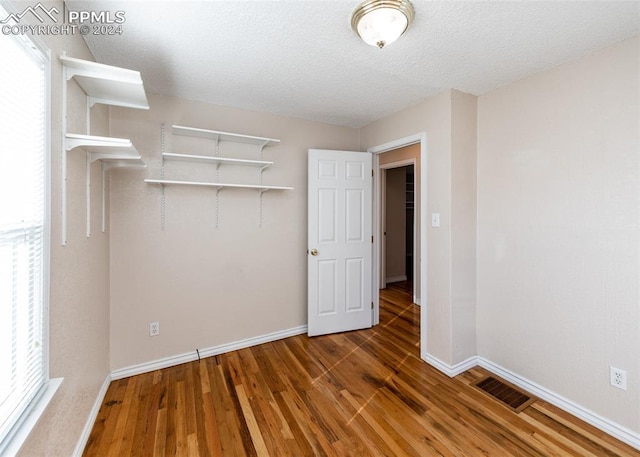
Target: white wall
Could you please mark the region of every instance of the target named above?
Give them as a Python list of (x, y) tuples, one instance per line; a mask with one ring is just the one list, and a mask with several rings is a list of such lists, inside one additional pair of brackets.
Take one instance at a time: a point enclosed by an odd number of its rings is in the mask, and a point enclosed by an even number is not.
[[(634, 431), (640, 432), (640, 310), (638, 289), (639, 269), (639, 174), (640, 128), (639, 117), (640, 45), (637, 37), (596, 53), (481, 96), (478, 103), (478, 292), (477, 318), (478, 354)], [(609, 365), (627, 370), (629, 386), (626, 392), (609, 386)]]
[[(223, 107), (166, 97), (150, 96), (151, 109), (147, 112), (113, 108), (111, 118), (111, 135), (133, 138), (149, 168), (142, 171), (120, 171), (111, 175), (111, 368), (115, 370), (153, 360), (177, 355), (305, 325), (307, 318), (307, 152), (308, 148), (358, 150), (357, 130), (261, 113)], [(263, 175), (265, 184), (294, 186), (294, 191), (270, 191), (263, 195), (263, 225), (258, 227), (258, 191), (246, 189), (222, 189), (219, 195), (219, 227), (215, 227), (215, 193), (212, 189), (171, 187), (166, 188), (166, 228), (162, 232), (160, 223), (161, 187), (143, 183), (144, 177), (160, 177), (161, 147), (160, 127), (163, 122), (167, 125), (167, 152), (214, 154), (214, 142), (190, 141), (170, 135), (170, 125), (175, 124), (281, 139), (281, 144), (264, 149), (264, 159), (276, 162)], [(172, 162), (166, 164), (166, 177), (207, 180), (215, 180), (215, 166)], [(220, 168), (220, 181), (256, 182), (257, 171), (225, 166)], [(220, 155), (258, 159), (258, 148), (220, 143)], [(149, 324), (159, 320), (161, 332), (159, 336), (149, 338)]]

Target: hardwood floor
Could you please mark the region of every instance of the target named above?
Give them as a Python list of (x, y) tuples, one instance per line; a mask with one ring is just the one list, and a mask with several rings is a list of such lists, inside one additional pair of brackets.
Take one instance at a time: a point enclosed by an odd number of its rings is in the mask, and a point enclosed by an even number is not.
[(109, 388), (84, 452), (84, 456), (335, 456), (339, 457), (356, 456), (640, 456), (639, 452), (540, 399), (517, 415), (470, 385), (489, 373), (477, 367), (451, 380), (419, 359), (419, 307), (412, 304), (406, 285), (397, 284), (381, 292), (381, 324), (371, 329), (309, 339), (303, 335), (112, 382)]

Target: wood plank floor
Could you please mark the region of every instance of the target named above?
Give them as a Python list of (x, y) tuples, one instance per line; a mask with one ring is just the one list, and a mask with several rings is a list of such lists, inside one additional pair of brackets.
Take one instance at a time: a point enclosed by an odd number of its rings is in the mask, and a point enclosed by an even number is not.
[(83, 456), (335, 456), (339, 457), (358, 456), (640, 456), (639, 452), (545, 402), (539, 400), (518, 415), (469, 385), (489, 373), (478, 367), (451, 380), (419, 359), (419, 308), (411, 303), (410, 290), (405, 284), (391, 285), (381, 293), (381, 324), (372, 329), (309, 339), (303, 335), (112, 382), (109, 388)]

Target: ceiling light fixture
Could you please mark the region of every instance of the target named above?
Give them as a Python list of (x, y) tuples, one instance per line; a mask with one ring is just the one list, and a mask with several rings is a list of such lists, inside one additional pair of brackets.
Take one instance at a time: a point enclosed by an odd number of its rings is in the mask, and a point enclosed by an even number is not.
[(414, 15), (414, 10), (412, 5), (409, 0), (365, 0), (356, 9), (352, 15), (351, 24), (353, 29), (367, 44), (381, 48), (395, 41), (406, 31), (413, 21)]

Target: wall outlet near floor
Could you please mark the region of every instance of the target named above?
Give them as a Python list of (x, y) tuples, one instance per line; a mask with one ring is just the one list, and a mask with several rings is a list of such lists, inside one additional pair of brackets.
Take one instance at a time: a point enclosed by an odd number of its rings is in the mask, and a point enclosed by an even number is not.
[(627, 390), (627, 373), (626, 371), (610, 366), (610, 384), (614, 387), (624, 390)]
[(149, 335), (151, 336), (155, 336), (159, 335), (160, 331), (160, 327), (159, 322), (151, 322), (149, 326)]

